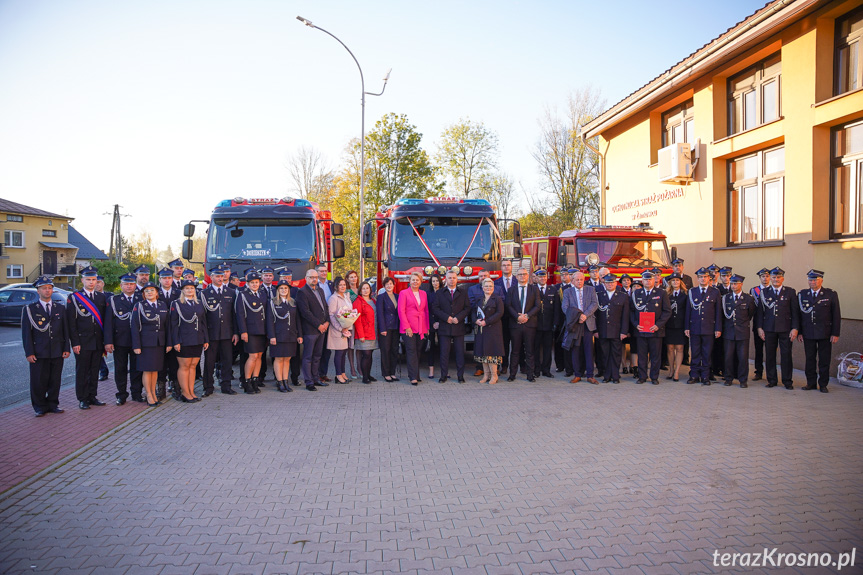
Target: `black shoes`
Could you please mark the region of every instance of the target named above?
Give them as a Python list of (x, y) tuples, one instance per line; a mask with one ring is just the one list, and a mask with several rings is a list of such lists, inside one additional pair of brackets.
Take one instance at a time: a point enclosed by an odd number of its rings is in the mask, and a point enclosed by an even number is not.
[(207, 390), (203, 393), (203, 397), (208, 397), (212, 395), (213, 393), (213, 391), (211, 390)]
[(221, 393), (223, 394), (232, 395), (237, 395), (237, 391), (236, 391), (230, 387), (226, 387), (221, 389)]
[(148, 407), (157, 407), (161, 405), (161, 403), (162, 402), (158, 401), (155, 403), (148, 403)]
[(418, 386), (419, 381), (411, 381), (411, 385), (414, 386)]
[(748, 388), (748, 386), (746, 382), (741, 382), (740, 384), (740, 388)]
[(769, 388), (777, 387), (778, 384), (776, 383), (769, 383), (764, 387)]
[(98, 398), (94, 398), (88, 401), (89, 405), (101, 406), (105, 406), (106, 404), (105, 402), (101, 402)]
[(512, 375), (507, 378), (507, 381), (511, 382), (515, 381), (516, 378), (515, 375)]
[(686, 382), (686, 384), (693, 384), (698, 383), (698, 380), (694, 378), (690, 377)]
[(247, 394), (253, 394), (255, 393), (250, 382), (248, 380), (246, 381), (242, 381), (241, 384), (244, 393)]
[(448, 381), (448, 377), (447, 376), (443, 376), (439, 378), (439, 383), (445, 383)]
[(829, 393), (828, 388), (826, 387), (822, 387), (821, 389), (820, 387), (820, 392), (823, 393)]
[(145, 403), (145, 401), (143, 397), (139, 396), (133, 396), (132, 399), (132, 401), (139, 403)]
[(108, 379), (108, 375), (101, 375), (98, 377), (98, 381), (105, 381)]
[(788, 390), (794, 390), (793, 385), (785, 385), (785, 389)]
[(313, 385), (306, 385), (306, 390), (309, 391), (317, 391), (315, 384), (311, 384)]
[(757, 372), (753, 375), (755, 376), (751, 379), (754, 381), (760, 381), (762, 378), (762, 374)]
[(88, 402), (84, 401), (79, 401), (79, 409), (86, 410), (86, 409), (90, 409)]
[(531, 376), (527, 378), (528, 383), (529, 382), (535, 382), (536, 380), (537, 379), (533, 376)]
[(329, 385), (325, 380), (324, 382), (322, 377), (322, 381), (318, 382), (315, 384), (316, 386), (325, 387)]
[(703, 379), (701, 383), (702, 383), (703, 386), (710, 386), (711, 384), (711, 380), (709, 379)]
[(817, 388), (817, 386), (813, 385), (807, 385), (802, 388), (804, 390), (813, 390)]
[(644, 384), (645, 382), (645, 380), (639, 379), (634, 383), (639, 384)]
[(348, 379), (342, 380), (337, 374), (334, 378), (334, 383), (339, 384), (349, 384), (349, 380)]
[(722, 384), (725, 386), (731, 386), (732, 384), (732, 382), (728, 381), (726, 381)]
[(34, 412), (34, 417), (42, 417), (46, 414), (45, 413), (43, 410), (39, 409), (35, 409)]
[(458, 379), (458, 383), (466, 383), (466, 379), (465, 381), (464, 377), (459, 377)]
[(657, 380), (651, 380), (651, 384), (654, 385), (659, 385), (659, 381)]

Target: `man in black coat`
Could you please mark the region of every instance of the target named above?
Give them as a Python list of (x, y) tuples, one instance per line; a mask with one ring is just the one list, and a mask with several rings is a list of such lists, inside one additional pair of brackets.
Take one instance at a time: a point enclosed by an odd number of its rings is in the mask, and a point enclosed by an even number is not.
[(800, 323), (800, 311), (796, 291), (792, 288), (784, 287), (784, 270), (777, 267), (770, 269), (771, 287), (762, 291), (760, 305), (756, 314), (756, 322), (759, 337), (765, 342), (765, 369), (768, 383), (766, 387), (770, 388), (778, 386), (778, 378), (776, 356), (778, 346), (780, 352), (781, 374), (784, 387), (789, 390), (793, 390), (793, 379), (792, 342), (798, 335)]
[(205, 398), (214, 392), (214, 371), (218, 359), (219, 367), (220, 390), (222, 394), (237, 395), (231, 384), (233, 375), (232, 364), (233, 347), (240, 338), (235, 330), (234, 309), (236, 293), (225, 286), (225, 270), (218, 265), (209, 270), (211, 281), (210, 285), (202, 291), (200, 297), (205, 309), (210, 344), (204, 353), (204, 365), (202, 376)]
[[(302, 361), (302, 344), (297, 344), (297, 354), (290, 358), (289, 367), (289, 375), (292, 385), (299, 386), (299, 377), (301, 373)], [(283, 280), (290, 283), (290, 295), (292, 299), (296, 300), (297, 294), (299, 289), (292, 284), (292, 269), (284, 266), (279, 272), (279, 281)]]
[(721, 296), (717, 288), (710, 286), (710, 272), (703, 267), (696, 271), (696, 276), (698, 283), (688, 294), (684, 323), (686, 336), (690, 338), (691, 348), (692, 353), (691, 357), (690, 376), (686, 384), (694, 384), (699, 382), (703, 385), (710, 385), (711, 366), (713, 357), (713, 347), (715, 340), (721, 337), (722, 323)]
[(551, 373), (551, 365), (554, 346), (555, 311), (555, 291), (552, 287), (547, 285), (547, 273), (545, 269), (540, 269), (535, 272), (540, 299), (540, 310), (538, 314), (537, 330), (535, 339), (534, 354), (535, 369), (533, 374), (536, 378), (541, 375), (548, 377), (554, 377)]
[(625, 292), (617, 289), (617, 278), (614, 274), (610, 273), (603, 277), (604, 288), (597, 292), (599, 306), (595, 316), (595, 321), (598, 347), (602, 349), (602, 354), (605, 364), (599, 366), (600, 374), (604, 377), (603, 382), (619, 383), (620, 379), (619, 371), (622, 355), (623, 339), (629, 335), (630, 315), (630, 299)]
[(835, 291), (823, 287), (823, 271), (811, 269), (807, 274), (809, 289), (801, 291), (798, 296), (800, 312), (800, 332), (798, 338), (804, 345), (806, 359), (805, 366), (807, 384), (803, 389), (810, 390), (815, 389), (817, 385), (822, 393), (828, 393), (829, 371), (833, 343), (837, 342), (840, 335), (841, 317), (838, 295)]
[(63, 409), (59, 408), (59, 394), (64, 360), (70, 355), (65, 308), (62, 304), (52, 301), (53, 281), (47, 276), (42, 276), (33, 283), (39, 294), (39, 300), (30, 304), (23, 309), (21, 318), (22, 340), (25, 356), (30, 365), (30, 388), (31, 404), (37, 418), (47, 413), (63, 413)]
[(318, 271), (311, 269), (306, 272), (306, 285), (299, 290), (297, 296), (297, 304), (303, 330), (303, 349), (302, 370), (307, 391), (316, 391), (316, 386), (327, 386), (328, 384), (319, 379), (320, 361), (326, 338), (329, 325), (329, 317), (328, 306), (322, 290), (318, 285)]
[(458, 381), (464, 384), (464, 338), (466, 331), (465, 320), (470, 312), (469, 300), (466, 292), (457, 289), (458, 275), (451, 270), (446, 272), (445, 282), (446, 286), (436, 294), (432, 306), (432, 315), (435, 321), (439, 322), (438, 333), (440, 349), (440, 383), (446, 382), (448, 378), (448, 366), (450, 354), (450, 348), (454, 345)]
[(565, 293), (564, 292), (571, 287), (571, 275), (578, 271), (576, 268), (561, 268), (560, 273), (561, 283), (554, 286), (554, 329), (555, 347), (554, 351), (556, 371), (557, 373), (564, 372), (567, 377), (572, 377), (574, 372), (572, 365), (572, 354), (562, 346), (563, 338), (563, 333), (566, 320), (565, 314), (562, 309), (562, 305)]
[[(179, 401), (180, 393), (177, 375), (179, 364), (176, 351), (172, 348), (166, 354), (164, 366), (157, 376), (157, 398), (165, 398), (167, 382), (170, 382), (172, 396)], [(158, 272), (160, 285), (159, 290), (159, 298), (170, 311), (172, 303), (180, 298), (181, 290), (175, 282), (175, 272), (166, 267)], [(180, 278), (183, 270), (179, 270)], [(180, 260), (174, 260), (174, 264)]]
[[(496, 287), (503, 294), (503, 298), (506, 303), (508, 292), (517, 285), (517, 281), (512, 272), (512, 260), (508, 259), (501, 260), (501, 267), (502, 275), (494, 281)], [(509, 313), (505, 313), (502, 321), (503, 331), (504, 351), (501, 369), (501, 373), (505, 372), (509, 364), (509, 360), (511, 345), (511, 334)]]
[(506, 307), (509, 318), (509, 329), (511, 333), (511, 340), (512, 350), (509, 364), (510, 374), (507, 381), (515, 381), (521, 357), (524, 353), (528, 381), (535, 382), (534, 341), (537, 327), (540, 304), (539, 292), (535, 284), (528, 284), (529, 272), (526, 268), (520, 268), (516, 275), (518, 283), (509, 290), (506, 297)]
[(722, 297), (722, 307), (723, 319), (722, 336), (724, 340), (724, 367), (723, 372), (726, 386), (732, 386), (732, 380), (736, 378), (739, 382), (741, 388), (748, 388), (747, 384), (749, 368), (749, 342), (751, 330), (751, 324), (755, 316), (757, 309), (754, 298), (749, 294), (742, 291), (742, 283), (746, 278), (735, 273), (730, 279), (730, 291)]
[[(764, 371), (764, 341), (757, 335), (757, 326), (754, 320), (752, 324), (753, 341), (755, 353), (754, 354), (754, 372), (753, 381), (758, 381), (762, 379), (762, 375)], [(752, 287), (749, 292), (758, 307), (760, 307), (761, 295), (762, 290), (770, 287), (770, 270), (765, 267), (758, 271), (759, 281), (759, 285)]]
[[(632, 305), (630, 313), (630, 321), (637, 326), (636, 336), (638, 359), (638, 378), (637, 383), (643, 384), (649, 375), (652, 385), (658, 385), (661, 359), (661, 347), (664, 336), (664, 328), (672, 313), (668, 296), (665, 290), (654, 288), (654, 274), (646, 270), (642, 275), (643, 290), (635, 290), (632, 296)], [(641, 313), (653, 313), (653, 323), (648, 327), (640, 322)]]
[(127, 389), (127, 379), (131, 381), (130, 387), (132, 400), (143, 404), (143, 373), (136, 368), (136, 354), (133, 353), (130, 315), (135, 304), (142, 299), (141, 291), (137, 290), (136, 279), (133, 275), (128, 274), (120, 277), (121, 291), (108, 300), (105, 321), (104, 340), (106, 353), (112, 353), (114, 358), (114, 378), (117, 389), (116, 398), (116, 405), (124, 405), (129, 396)]
[(107, 299), (105, 295), (95, 290), (98, 272), (93, 266), (88, 266), (81, 270), (82, 283), (83, 287), (69, 296), (65, 310), (71, 346), (76, 358), (76, 393), (80, 409), (89, 409), (91, 405), (102, 406), (106, 404), (97, 399), (98, 385), (98, 374), (104, 347), (103, 325), (106, 309)]

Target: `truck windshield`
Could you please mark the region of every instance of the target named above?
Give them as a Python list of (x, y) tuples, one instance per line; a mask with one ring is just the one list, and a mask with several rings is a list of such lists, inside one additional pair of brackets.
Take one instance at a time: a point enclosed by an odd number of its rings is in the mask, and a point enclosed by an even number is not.
[(578, 238), (577, 243), (578, 261), (581, 266), (588, 265), (587, 256), (592, 253), (597, 253), (600, 261), (606, 264), (621, 267), (670, 267), (665, 240), (650, 240), (631, 238)]
[[(418, 217), (411, 217), (414, 226), (431, 252), (439, 260), (459, 260), (467, 252), (465, 259), (479, 259), (487, 261), (496, 261), (500, 259), (500, 247), (494, 231), (487, 218), (465, 217)], [(400, 217), (394, 221), (392, 229), (392, 247), (391, 254), (393, 258), (430, 259), (428, 252), (412, 227), (407, 217)]]
[[(213, 219), (209, 232), (207, 256), (209, 261), (236, 259), (279, 259), (304, 261), (313, 258), (315, 245), (315, 230), (312, 219)], [(226, 225), (234, 221), (238, 224), (230, 229), (226, 229)]]

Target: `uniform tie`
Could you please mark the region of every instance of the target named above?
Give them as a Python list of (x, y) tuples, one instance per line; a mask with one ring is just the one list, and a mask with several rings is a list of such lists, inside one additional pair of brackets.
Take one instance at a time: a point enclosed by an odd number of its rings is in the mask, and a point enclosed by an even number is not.
[(51, 313), (51, 305), (50, 300), (45, 306), (46, 312), (49, 317)]
[(522, 314), (524, 312), (525, 304), (525, 288), (524, 286), (520, 286), (520, 302)]

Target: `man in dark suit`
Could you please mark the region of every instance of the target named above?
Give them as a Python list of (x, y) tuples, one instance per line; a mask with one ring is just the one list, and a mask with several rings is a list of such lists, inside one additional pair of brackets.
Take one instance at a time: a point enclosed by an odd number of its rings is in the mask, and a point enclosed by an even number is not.
[[(667, 294), (664, 290), (654, 288), (654, 274), (646, 270), (642, 275), (642, 281), (643, 289), (633, 292), (630, 319), (637, 328), (636, 336), (638, 359), (638, 376), (637, 383), (643, 384), (649, 376), (652, 385), (658, 385), (661, 359), (661, 345), (665, 334), (664, 328), (672, 313), (669, 299)], [(642, 313), (653, 313), (654, 323), (649, 327), (643, 327), (640, 321)]]
[(575, 273), (578, 269), (571, 269), (561, 268), (560, 273), (561, 284), (554, 286), (554, 334), (555, 346), (554, 350), (556, 373), (564, 372), (567, 377), (573, 377), (573, 370), (571, 360), (571, 353), (563, 348), (562, 344), (563, 340), (563, 331), (566, 321), (565, 315), (562, 309), (562, 304), (564, 296), (564, 292), (571, 287), (571, 274)]
[(554, 346), (555, 311), (555, 291), (552, 287), (547, 285), (547, 271), (539, 268), (534, 274), (537, 281), (537, 286), (540, 296), (540, 310), (538, 315), (537, 330), (535, 339), (534, 356), (535, 367), (533, 375), (537, 377), (541, 375), (548, 377), (554, 377), (551, 373), (551, 365)]
[(306, 272), (306, 285), (299, 290), (297, 296), (297, 305), (303, 330), (303, 351), (302, 370), (307, 391), (316, 391), (316, 386), (327, 386), (328, 384), (319, 379), (320, 361), (329, 325), (329, 315), (327, 302), (322, 291), (318, 285), (319, 274), (316, 270), (311, 269)]
[[(318, 287), (323, 293), (326, 302), (328, 302), (334, 290), (333, 284), (331, 280), (327, 279), (329, 271), (326, 264), (321, 264), (316, 267), (318, 274)], [(331, 357), (331, 351), (327, 346), (326, 338), (324, 338), (323, 347), (320, 359), (319, 366), (318, 380), (325, 383), (331, 381), (327, 374), (329, 364)]]
[(837, 342), (840, 335), (841, 314), (837, 292), (822, 286), (824, 272), (812, 269), (807, 274), (809, 289), (800, 291), (798, 299), (800, 314), (800, 332), (798, 338), (804, 345), (806, 359), (805, 366), (807, 385), (802, 389), (813, 390), (817, 385), (822, 393), (828, 393), (829, 371), (833, 343)]
[[(172, 348), (166, 354), (164, 366), (157, 376), (157, 396), (160, 400), (167, 395), (168, 382), (170, 382), (170, 394), (179, 401), (180, 393), (177, 375), (179, 364), (176, 351)], [(159, 292), (159, 298), (169, 310), (174, 301), (178, 300), (181, 292), (175, 281), (174, 271), (169, 268), (164, 268), (158, 272), (160, 285)], [(174, 264), (180, 260), (174, 260)], [(182, 273), (181, 269), (180, 278)]]
[(692, 353), (691, 359), (690, 374), (687, 384), (694, 384), (699, 382), (703, 385), (710, 385), (710, 368), (713, 357), (713, 347), (715, 340), (721, 336), (722, 322), (721, 296), (717, 288), (710, 286), (710, 272), (702, 266), (696, 273), (698, 285), (689, 291), (684, 323), (686, 336), (690, 338)]
[(756, 314), (756, 324), (758, 328), (758, 334), (765, 342), (765, 368), (768, 383), (766, 387), (770, 388), (778, 386), (778, 378), (776, 357), (777, 347), (779, 348), (782, 380), (784, 387), (789, 390), (793, 389), (792, 373), (793, 369), (792, 354), (792, 341), (797, 338), (800, 322), (800, 311), (796, 291), (792, 288), (784, 287), (784, 270), (777, 267), (770, 269), (771, 287), (763, 290), (761, 294), (761, 303)]
[(671, 263), (673, 272), (679, 274), (681, 278), (682, 283), (686, 286), (687, 290), (692, 289), (693, 285), (694, 285), (692, 277), (684, 273), (684, 258), (675, 258)]
[(739, 382), (741, 388), (748, 388), (747, 384), (749, 369), (749, 342), (752, 322), (755, 316), (757, 308), (753, 297), (749, 294), (742, 291), (742, 283), (746, 278), (734, 273), (730, 278), (729, 286), (730, 290), (722, 299), (723, 326), (722, 331), (722, 336), (724, 340), (724, 370), (725, 386), (731, 386), (735, 377)]
[(446, 382), (448, 378), (448, 366), (451, 346), (455, 346), (455, 353), (458, 381), (464, 384), (464, 338), (466, 330), (465, 320), (471, 310), (467, 294), (463, 291), (457, 289), (458, 275), (451, 270), (446, 272), (446, 287), (439, 291), (433, 301), (432, 308), (432, 315), (439, 324), (438, 331), (440, 350), (440, 383)]
[[(517, 285), (516, 279), (512, 272), (512, 260), (506, 259), (501, 261), (502, 276), (494, 281), (495, 285), (503, 295), (504, 302), (506, 302), (509, 291)], [(504, 345), (504, 352), (501, 369), (501, 373), (506, 372), (509, 364), (509, 360), (511, 345), (511, 334), (509, 313), (505, 313), (502, 320), (502, 326)]]
[(630, 308), (630, 299), (623, 290), (618, 290), (617, 278), (614, 274), (610, 273), (603, 277), (604, 289), (597, 291), (598, 307), (595, 320), (597, 335), (597, 344), (602, 350), (602, 354), (605, 364), (599, 366), (600, 372), (597, 376), (602, 375), (604, 383), (610, 382), (617, 384), (621, 380), (619, 372), (623, 347), (622, 340), (629, 334)]
[(235, 330), (234, 314), (235, 292), (228, 289), (225, 284), (225, 270), (219, 264), (209, 270), (211, 284), (201, 292), (201, 298), (207, 320), (209, 345), (204, 354), (204, 365), (202, 376), (205, 397), (214, 393), (214, 373), (218, 359), (221, 394), (236, 395), (236, 391), (232, 389), (231, 381), (233, 376), (232, 363), (233, 345), (240, 339)]
[[(289, 376), (291, 381), (294, 386), (298, 386), (302, 363), (301, 359), (302, 355), (302, 344), (297, 344), (298, 351), (294, 356), (290, 358), (289, 367)], [(290, 292), (291, 298), (296, 299), (299, 288), (293, 285), (292, 281), (292, 269), (287, 267), (279, 269), (279, 281), (283, 280), (290, 283)]]
[[(757, 381), (761, 380), (764, 369), (764, 341), (757, 335), (757, 326), (754, 320), (752, 326), (754, 352), (754, 372), (753, 381)], [(766, 268), (762, 268), (757, 274), (759, 278), (759, 285), (752, 287), (749, 292), (758, 307), (761, 305), (761, 292), (770, 286), (770, 270)]]
[(565, 315), (570, 308), (580, 309), (581, 313), (578, 321), (583, 324), (583, 335), (578, 343), (573, 345), (571, 352), (574, 376), (569, 383), (579, 383), (583, 375), (590, 384), (599, 384), (594, 377), (595, 358), (593, 337), (596, 330), (595, 314), (598, 309), (597, 291), (592, 285), (587, 283), (582, 272), (576, 271), (572, 276), (572, 287), (565, 292), (562, 308)]
[(53, 282), (48, 276), (42, 276), (33, 283), (39, 295), (39, 300), (30, 304), (23, 309), (21, 318), (22, 340), (25, 356), (30, 365), (30, 388), (31, 404), (37, 418), (47, 413), (61, 413), (65, 411), (59, 407), (59, 395), (63, 364), (70, 354), (65, 306), (52, 300)]
[(136, 278), (130, 274), (120, 277), (121, 287), (121, 292), (110, 298), (107, 304), (107, 311), (105, 319), (104, 341), (106, 353), (112, 353), (114, 358), (114, 378), (117, 389), (116, 398), (116, 405), (124, 405), (129, 396), (127, 389), (127, 379), (130, 379), (130, 387), (132, 400), (143, 404), (143, 373), (136, 368), (136, 356), (133, 352), (130, 315), (135, 304), (142, 299), (141, 292), (136, 289)]
[(528, 381), (535, 382), (534, 343), (540, 306), (539, 292), (535, 284), (528, 284), (529, 272), (526, 268), (520, 268), (516, 275), (518, 283), (510, 288), (507, 294), (506, 307), (509, 318), (509, 328), (511, 332), (511, 342), (512, 348), (509, 366), (510, 374), (508, 381), (515, 381), (521, 357), (524, 353)]
[(98, 272), (93, 266), (88, 266), (81, 270), (82, 288), (69, 296), (65, 310), (71, 346), (76, 358), (76, 392), (80, 409), (89, 409), (91, 405), (101, 406), (106, 404), (97, 399), (98, 385), (98, 375), (101, 358), (104, 351), (103, 325), (107, 300), (105, 295), (95, 291)]

